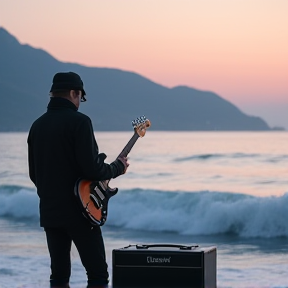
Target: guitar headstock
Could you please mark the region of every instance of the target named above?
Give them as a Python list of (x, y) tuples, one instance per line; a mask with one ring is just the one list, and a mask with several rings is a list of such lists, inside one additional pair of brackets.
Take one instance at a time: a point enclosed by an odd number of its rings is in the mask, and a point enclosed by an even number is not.
[(141, 116), (132, 121), (132, 125), (134, 129), (135, 133), (136, 133), (140, 136), (138, 137), (144, 137), (145, 134), (147, 129), (151, 126), (151, 122), (145, 116)]

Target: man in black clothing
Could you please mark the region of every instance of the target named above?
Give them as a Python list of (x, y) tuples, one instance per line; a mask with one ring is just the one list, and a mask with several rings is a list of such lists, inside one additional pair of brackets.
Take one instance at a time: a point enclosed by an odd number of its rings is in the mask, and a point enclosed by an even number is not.
[(86, 270), (88, 281), (88, 287), (106, 287), (108, 283), (108, 274), (103, 240), (100, 227), (92, 227), (82, 214), (77, 204), (77, 200), (74, 194), (74, 185), (79, 177), (91, 180), (104, 180), (115, 178), (124, 173), (129, 165), (126, 158), (118, 158), (110, 164), (104, 162), (106, 155), (98, 152), (98, 147), (94, 135), (92, 124), (89, 117), (77, 111), (81, 102), (86, 101), (83, 83), (79, 75), (72, 72), (61, 72), (54, 75), (53, 82), (50, 92), (51, 97), (47, 111), (32, 124), (28, 137), (28, 149), (29, 175), (36, 187), (40, 202), (40, 224), (45, 230), (51, 261), (50, 287), (69, 287), (69, 280), (71, 272), (70, 252), (73, 241), (79, 253), (82, 263)]

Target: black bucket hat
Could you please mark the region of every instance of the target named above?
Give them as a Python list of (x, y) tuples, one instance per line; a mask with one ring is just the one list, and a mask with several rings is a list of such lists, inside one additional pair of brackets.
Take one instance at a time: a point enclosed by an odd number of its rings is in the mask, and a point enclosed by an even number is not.
[(59, 72), (54, 75), (53, 79), (53, 83), (51, 87), (50, 92), (58, 91), (71, 90), (81, 90), (82, 92), (82, 97), (81, 101), (86, 101), (85, 97), (86, 93), (84, 89), (84, 85), (79, 75), (73, 72)]

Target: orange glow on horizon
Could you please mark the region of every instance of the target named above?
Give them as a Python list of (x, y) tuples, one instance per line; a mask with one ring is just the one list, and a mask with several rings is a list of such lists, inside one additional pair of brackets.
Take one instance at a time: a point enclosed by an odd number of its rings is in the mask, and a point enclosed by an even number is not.
[(262, 103), (280, 103), (288, 106), (288, 0), (253, 0), (249, 1), (237, 0), (210, 0), (202, 1), (180, 0), (156, 0), (152, 1), (142, 0), (112, 0), (108, 1), (90, 0), (81, 3), (76, 0), (62, 0), (57, 2), (57, 8), (48, 1), (27, 0), (17, 2), (17, 10), (13, 1), (0, 0), (1, 7), (0, 12), (1, 25), (17, 38), (22, 43), (27, 43), (34, 47), (43, 49), (60, 61), (79, 63), (87, 66), (116, 68), (138, 73), (157, 83), (170, 87), (185, 85), (201, 90), (213, 91), (235, 104), (247, 105), (252, 101)]

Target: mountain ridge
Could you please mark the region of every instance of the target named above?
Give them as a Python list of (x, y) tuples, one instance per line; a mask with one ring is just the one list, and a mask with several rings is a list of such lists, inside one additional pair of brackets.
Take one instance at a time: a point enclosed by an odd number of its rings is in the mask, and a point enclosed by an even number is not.
[(267, 131), (272, 130), (264, 120), (259, 117), (246, 115), (237, 107), (213, 92), (199, 90), (186, 86), (179, 86), (168, 88), (136, 73), (119, 69), (109, 68), (90, 67), (71, 62), (61, 62), (42, 49), (34, 48), (27, 44), (22, 44), (6, 30), (0, 27), (0, 87), (1, 91), (0, 122), (0, 131), (28, 131), (33, 121), (45, 112), (49, 99), (49, 93), (53, 75), (60, 71), (73, 71), (79, 74), (83, 80), (87, 96), (87, 103), (82, 103), (79, 111), (88, 115), (91, 119), (95, 130), (104, 131), (129, 131), (131, 120), (144, 114), (152, 121), (152, 130), (175, 131)]

